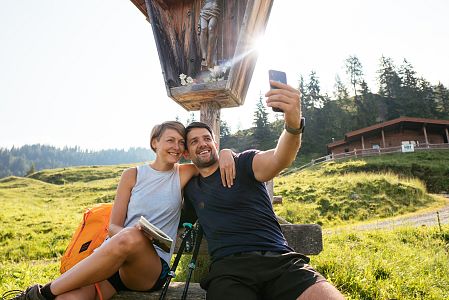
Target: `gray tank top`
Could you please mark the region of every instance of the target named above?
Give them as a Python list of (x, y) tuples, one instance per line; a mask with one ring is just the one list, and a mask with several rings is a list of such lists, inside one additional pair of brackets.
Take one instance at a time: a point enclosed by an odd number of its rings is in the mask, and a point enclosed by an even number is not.
[[(174, 169), (167, 171), (159, 171), (155, 170), (148, 164), (137, 167), (137, 174), (136, 183), (131, 192), (130, 202), (129, 200), (127, 215), (125, 220), (124, 227), (130, 227), (135, 225), (139, 220), (142, 215), (172, 238), (175, 242), (180, 216), (182, 199), (179, 172), (179, 165), (175, 164)], [(174, 250), (174, 242), (169, 254), (165, 252), (155, 245), (155, 248), (159, 256), (169, 264)]]

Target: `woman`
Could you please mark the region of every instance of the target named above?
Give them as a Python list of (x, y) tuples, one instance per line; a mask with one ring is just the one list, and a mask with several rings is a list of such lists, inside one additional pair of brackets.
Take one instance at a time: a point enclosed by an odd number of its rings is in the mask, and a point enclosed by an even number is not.
[[(177, 164), (185, 150), (185, 128), (180, 122), (170, 121), (154, 126), (151, 135), (151, 147), (156, 154), (156, 159), (149, 164), (128, 169), (124, 171), (119, 182), (110, 220), (109, 233), (109, 238), (90, 256), (80, 262), (55, 280), (43, 286), (35, 284), (13, 299), (95, 299), (97, 295), (94, 283), (98, 283), (103, 299), (109, 299), (120, 290), (151, 291), (160, 289), (165, 281), (168, 271), (173, 248), (167, 253), (152, 244), (149, 238), (145, 236), (138, 225), (138, 220), (142, 214), (151, 222), (175, 240), (179, 221), (182, 198), (181, 190), (193, 175), (197, 175), (197, 170), (193, 164)], [(226, 171), (229, 179), (228, 184), (232, 184), (234, 163), (232, 153), (228, 150), (223, 155), (222, 165), (227, 165)]]

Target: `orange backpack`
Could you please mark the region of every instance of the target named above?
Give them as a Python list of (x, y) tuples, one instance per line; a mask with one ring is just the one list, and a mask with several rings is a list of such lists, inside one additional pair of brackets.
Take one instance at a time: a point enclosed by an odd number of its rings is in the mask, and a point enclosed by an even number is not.
[(61, 274), (67, 271), (80, 261), (92, 254), (94, 250), (102, 244), (107, 236), (109, 224), (109, 219), (113, 203), (104, 203), (96, 205), (89, 209), (84, 213), (83, 218), (77, 229), (73, 235), (71, 240), (64, 254), (61, 259), (61, 263), (60, 270)]

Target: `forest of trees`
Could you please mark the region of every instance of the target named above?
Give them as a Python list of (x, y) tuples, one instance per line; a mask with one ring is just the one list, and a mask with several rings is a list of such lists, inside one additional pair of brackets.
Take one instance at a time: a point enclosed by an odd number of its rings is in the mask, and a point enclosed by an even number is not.
[[(411, 64), (405, 58), (399, 66), (395, 65), (392, 59), (384, 56), (380, 58), (377, 74), (377, 91), (371, 91), (365, 81), (362, 64), (356, 56), (350, 56), (345, 61), (346, 85), (340, 77), (336, 76), (333, 95), (329, 95), (321, 92), (319, 77), (313, 70), (306, 79), (300, 75), (298, 88), (302, 96), (302, 112), (306, 119), (306, 129), (303, 136), (301, 154), (307, 157), (319, 157), (327, 154), (326, 145), (334, 140), (343, 139), (345, 133), (357, 129), (403, 116), (439, 119), (449, 119), (449, 89), (441, 83), (433, 85), (423, 77), (419, 77)], [(231, 148), (240, 151), (251, 148), (266, 149), (274, 147), (283, 128), (282, 118), (270, 123), (266, 109), (261, 98), (256, 106), (254, 114), (253, 128), (239, 131), (231, 136), (228, 124), (222, 121), (221, 128), (221, 147)]]
[(82, 150), (78, 147), (65, 147), (62, 149), (51, 146), (37, 144), (33, 145), (27, 145), (17, 148), (14, 147), (10, 149), (0, 148), (0, 178), (12, 175), (19, 176), (23, 176), (39, 170), (72, 166), (89, 165), (112, 165), (148, 161), (154, 159), (154, 154), (150, 149), (140, 148), (131, 148), (126, 151), (117, 149), (96, 151)]
[[(413, 67), (405, 58), (400, 66), (395, 65), (392, 59), (384, 56), (380, 58), (377, 74), (377, 91), (371, 91), (365, 81), (362, 64), (356, 56), (350, 56), (345, 61), (347, 84), (338, 76), (336, 77), (333, 95), (322, 93), (318, 75), (313, 70), (306, 79), (300, 75), (298, 88), (302, 96), (302, 112), (306, 119), (306, 128), (302, 141), (301, 153), (298, 157), (297, 163), (312, 158), (316, 158), (327, 154), (326, 145), (334, 140), (343, 139), (345, 133), (357, 129), (403, 116), (439, 119), (449, 119), (449, 89), (441, 83), (434, 85), (422, 77), (418, 77)], [(35, 145), (27, 145), (22, 147), (9, 149), (0, 148), (0, 178), (11, 175), (22, 176), (41, 169), (83, 165), (103, 165), (140, 162), (154, 159), (154, 154), (151, 150), (142, 148), (132, 148), (127, 151), (121, 150), (110, 150), (94, 151), (82, 150), (78, 147), (59, 149), (51, 146)], [(279, 136), (283, 129), (283, 118), (278, 115), (275, 121), (269, 122), (267, 109), (261, 96), (256, 106), (253, 117), (253, 127), (231, 134), (230, 126), (225, 121), (221, 121), (220, 142), (221, 148), (229, 148), (239, 151), (254, 148), (265, 150), (275, 147)], [(186, 123), (196, 120), (195, 115), (191, 113)]]

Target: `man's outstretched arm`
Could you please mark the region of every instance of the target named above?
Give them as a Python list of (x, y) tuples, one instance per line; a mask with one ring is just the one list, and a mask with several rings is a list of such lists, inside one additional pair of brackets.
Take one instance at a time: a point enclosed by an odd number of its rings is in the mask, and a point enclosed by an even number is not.
[(298, 129), (301, 127), (301, 108), (299, 91), (288, 85), (274, 81), (269, 83), (279, 89), (273, 89), (266, 93), (266, 102), (268, 107), (274, 107), (279, 108), (284, 111), (284, 116), (285, 126), (289, 128), (288, 131), (284, 129), (278, 141), (276, 148), (266, 151), (262, 151), (255, 155), (253, 162), (253, 169), (256, 179), (262, 182), (270, 180), (276, 176), (285, 168), (291, 165), (295, 158), (301, 144), (301, 134)]

